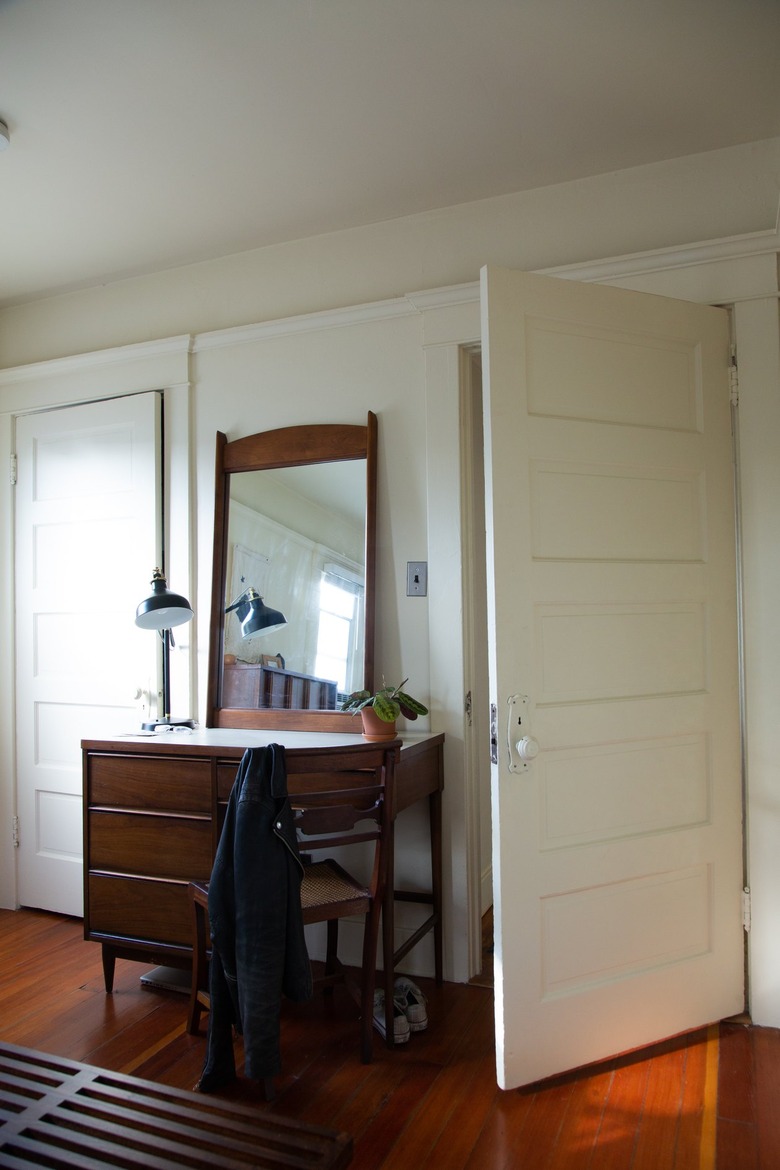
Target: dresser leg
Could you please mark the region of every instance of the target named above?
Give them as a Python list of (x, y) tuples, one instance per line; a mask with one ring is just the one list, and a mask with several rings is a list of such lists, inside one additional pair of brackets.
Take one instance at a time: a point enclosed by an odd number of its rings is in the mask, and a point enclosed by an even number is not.
[(107, 994), (112, 993), (114, 979), (116, 956), (112, 949), (104, 943), (102, 949), (102, 959), (105, 988)]

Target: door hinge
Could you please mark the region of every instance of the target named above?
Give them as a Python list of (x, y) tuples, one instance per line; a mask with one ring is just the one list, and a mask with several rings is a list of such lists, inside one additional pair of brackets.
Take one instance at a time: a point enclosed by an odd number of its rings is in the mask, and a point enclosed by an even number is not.
[(751, 926), (751, 892), (750, 887), (746, 886), (743, 890), (742, 897), (742, 910), (743, 928), (746, 933), (750, 932)]
[(10, 485), (15, 486), (17, 482), (18, 466), (17, 454), (11, 454), (10, 459)]
[(738, 368), (736, 347), (733, 343), (730, 348), (729, 377), (729, 395), (730, 405), (738, 408), (739, 402)]
[(470, 689), (466, 694), (464, 704), (464, 710), (466, 717), (468, 726), (472, 726), (472, 693)]
[(19, 817), (15, 815), (12, 819), (12, 840), (14, 848), (18, 848), (20, 843), (19, 836)]

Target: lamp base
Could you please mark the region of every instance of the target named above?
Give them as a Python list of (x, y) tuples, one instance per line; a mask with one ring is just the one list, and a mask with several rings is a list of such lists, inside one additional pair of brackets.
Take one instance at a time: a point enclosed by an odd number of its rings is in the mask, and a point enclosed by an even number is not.
[(184, 727), (194, 729), (196, 725), (195, 721), (191, 719), (175, 719), (170, 717), (166, 717), (162, 719), (149, 722), (142, 723), (142, 731), (154, 731), (179, 727)]

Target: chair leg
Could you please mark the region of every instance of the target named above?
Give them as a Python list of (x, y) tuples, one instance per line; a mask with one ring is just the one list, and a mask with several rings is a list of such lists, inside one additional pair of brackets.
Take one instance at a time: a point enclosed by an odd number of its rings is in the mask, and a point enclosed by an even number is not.
[(187, 1033), (194, 1035), (198, 1033), (201, 1012), (208, 1000), (207, 912), (206, 907), (193, 895), (192, 903), (194, 927), (193, 934), (192, 976), (186, 1028)]
[(187, 1033), (193, 1035), (197, 1035), (199, 1031), (199, 1026), (202, 1006), (198, 997), (197, 985), (196, 987), (194, 975), (190, 993), (186, 1026)]
[[(327, 920), (327, 932), (325, 973), (326, 979), (337, 974), (339, 968), (338, 957), (339, 919), (335, 918)], [(332, 980), (324, 984), (323, 995), (333, 996), (333, 984)]]
[[(366, 1064), (371, 1063), (373, 1059), (373, 998), (376, 979), (376, 959), (380, 920), (381, 902), (377, 899), (367, 914), (365, 922), (361, 979), (361, 1061)], [(393, 1037), (391, 1031), (388, 1035), (388, 1045), (393, 1046)], [(391, 1023), (387, 1026), (392, 1027), (392, 1004), (389, 1013)]]

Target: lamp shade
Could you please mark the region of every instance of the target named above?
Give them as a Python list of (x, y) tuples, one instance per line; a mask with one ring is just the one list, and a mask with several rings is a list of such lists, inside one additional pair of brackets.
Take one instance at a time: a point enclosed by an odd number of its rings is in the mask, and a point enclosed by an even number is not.
[(164, 630), (180, 625), (192, 619), (194, 611), (186, 598), (168, 589), (165, 576), (155, 568), (152, 583), (153, 593), (138, 605), (135, 620), (137, 626), (145, 629)]
[(279, 611), (265, 605), (262, 598), (253, 587), (249, 587), (224, 611), (227, 613), (235, 611), (241, 627), (241, 634), (242, 640), (271, 633), (282, 628), (287, 622), (285, 616)]

